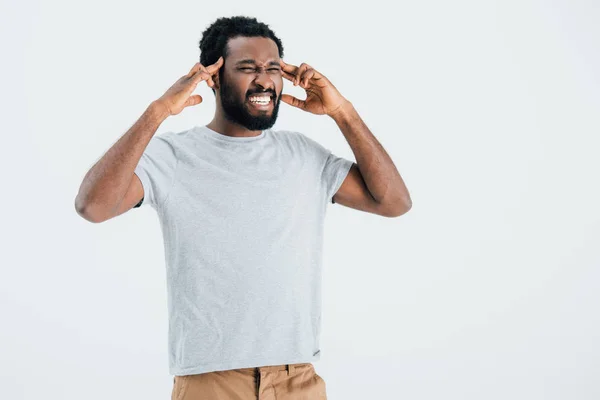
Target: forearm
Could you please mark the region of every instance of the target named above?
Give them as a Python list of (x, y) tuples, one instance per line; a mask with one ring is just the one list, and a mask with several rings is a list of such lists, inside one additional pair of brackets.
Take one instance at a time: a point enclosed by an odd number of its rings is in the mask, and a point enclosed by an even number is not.
[(385, 207), (396, 208), (399, 204), (405, 208), (410, 208), (412, 204), (410, 195), (400, 174), (388, 154), (366, 125), (351, 103), (347, 102), (331, 117), (336, 123), (348, 142), (356, 158), (356, 162), (367, 187), (375, 201)]
[(152, 102), (141, 116), (135, 123), (94, 165), (85, 175), (75, 200), (75, 208), (80, 215), (91, 215), (99, 218), (111, 214), (125, 195), (131, 181), (135, 169), (146, 147), (160, 125), (169, 115), (167, 111), (156, 102)]

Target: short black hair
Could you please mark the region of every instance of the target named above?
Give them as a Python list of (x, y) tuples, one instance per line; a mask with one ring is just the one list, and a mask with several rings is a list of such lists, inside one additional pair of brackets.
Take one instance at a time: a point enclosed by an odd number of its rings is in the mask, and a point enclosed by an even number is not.
[[(202, 37), (199, 43), (200, 53), (200, 63), (205, 67), (215, 63), (223, 55), (223, 62), (228, 55), (228, 48), (227, 44), (229, 39), (239, 36), (248, 37), (263, 37), (272, 39), (276, 44), (278, 48), (280, 58), (283, 58), (284, 52), (283, 46), (281, 41), (269, 27), (266, 23), (259, 22), (255, 17), (237, 16), (219, 18), (204, 30)], [(222, 67), (219, 71), (219, 79), (222, 80)], [(216, 94), (214, 88), (210, 89)]]

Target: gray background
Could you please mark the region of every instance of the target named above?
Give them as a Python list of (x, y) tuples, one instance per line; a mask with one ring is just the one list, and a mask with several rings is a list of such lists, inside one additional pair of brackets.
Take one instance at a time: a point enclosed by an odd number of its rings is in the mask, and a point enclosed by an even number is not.
[[(600, 7), (597, 1), (458, 1), (339, 3), (335, 2), (224, 2), (104, 1), (2, 2), (0, 7), (2, 144), (0, 151), (2, 182), (2, 250), (0, 254), (0, 399), (169, 399), (173, 382), (167, 370), (167, 308), (162, 236), (154, 209), (138, 209), (101, 224), (91, 224), (76, 214), (73, 203), (83, 176), (98, 158), (135, 122), (150, 102), (160, 96), (198, 60), (200, 34), (217, 16), (251, 15), (270, 25), (285, 44), (285, 61), (297, 65), (306, 62), (328, 77), (354, 106), (393, 159), (406, 182), (414, 202), (411, 212), (392, 220), (334, 205), (327, 212), (324, 264), (322, 358), (314, 367), (326, 381), (329, 399), (490, 399), (600, 399), (600, 313), (600, 259), (599, 120), (600, 90)], [(300, 130), (342, 156), (355, 160), (347, 143), (331, 119), (302, 112), (282, 103), (276, 129)], [(209, 123), (214, 111), (214, 95), (204, 82), (196, 88), (206, 101), (164, 121), (158, 133)], [(304, 98), (304, 90), (284, 82), (284, 92)]]

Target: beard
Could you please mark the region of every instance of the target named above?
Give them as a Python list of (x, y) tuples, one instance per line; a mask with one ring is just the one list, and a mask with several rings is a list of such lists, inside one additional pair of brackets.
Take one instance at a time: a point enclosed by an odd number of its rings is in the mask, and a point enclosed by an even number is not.
[(250, 105), (247, 102), (250, 95), (249, 93), (241, 103), (233, 88), (225, 82), (221, 81), (220, 93), (221, 99), (221, 103), (224, 113), (225, 118), (229, 121), (235, 123), (253, 131), (270, 129), (275, 124), (281, 99), (282, 98), (272, 91), (254, 92), (250, 94), (265, 93), (272, 95), (274, 104), (273, 109), (270, 115), (262, 111), (258, 111), (259, 114), (253, 115), (249, 109)]

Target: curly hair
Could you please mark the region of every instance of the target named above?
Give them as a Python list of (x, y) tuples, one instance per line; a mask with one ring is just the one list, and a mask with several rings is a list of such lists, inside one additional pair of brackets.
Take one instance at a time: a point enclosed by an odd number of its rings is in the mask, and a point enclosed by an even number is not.
[[(269, 27), (267, 24), (258, 21), (256, 18), (243, 16), (235, 16), (233, 17), (220, 17), (204, 30), (202, 37), (199, 43), (200, 53), (200, 63), (205, 66), (211, 65), (217, 61), (221, 55), (224, 60), (229, 56), (227, 43), (229, 39), (239, 36), (250, 37), (263, 37), (272, 39), (277, 44), (280, 59), (284, 54), (282, 42)], [(222, 80), (223, 67), (219, 71), (219, 79)], [(216, 93), (213, 87), (212, 89), (213, 93)]]

